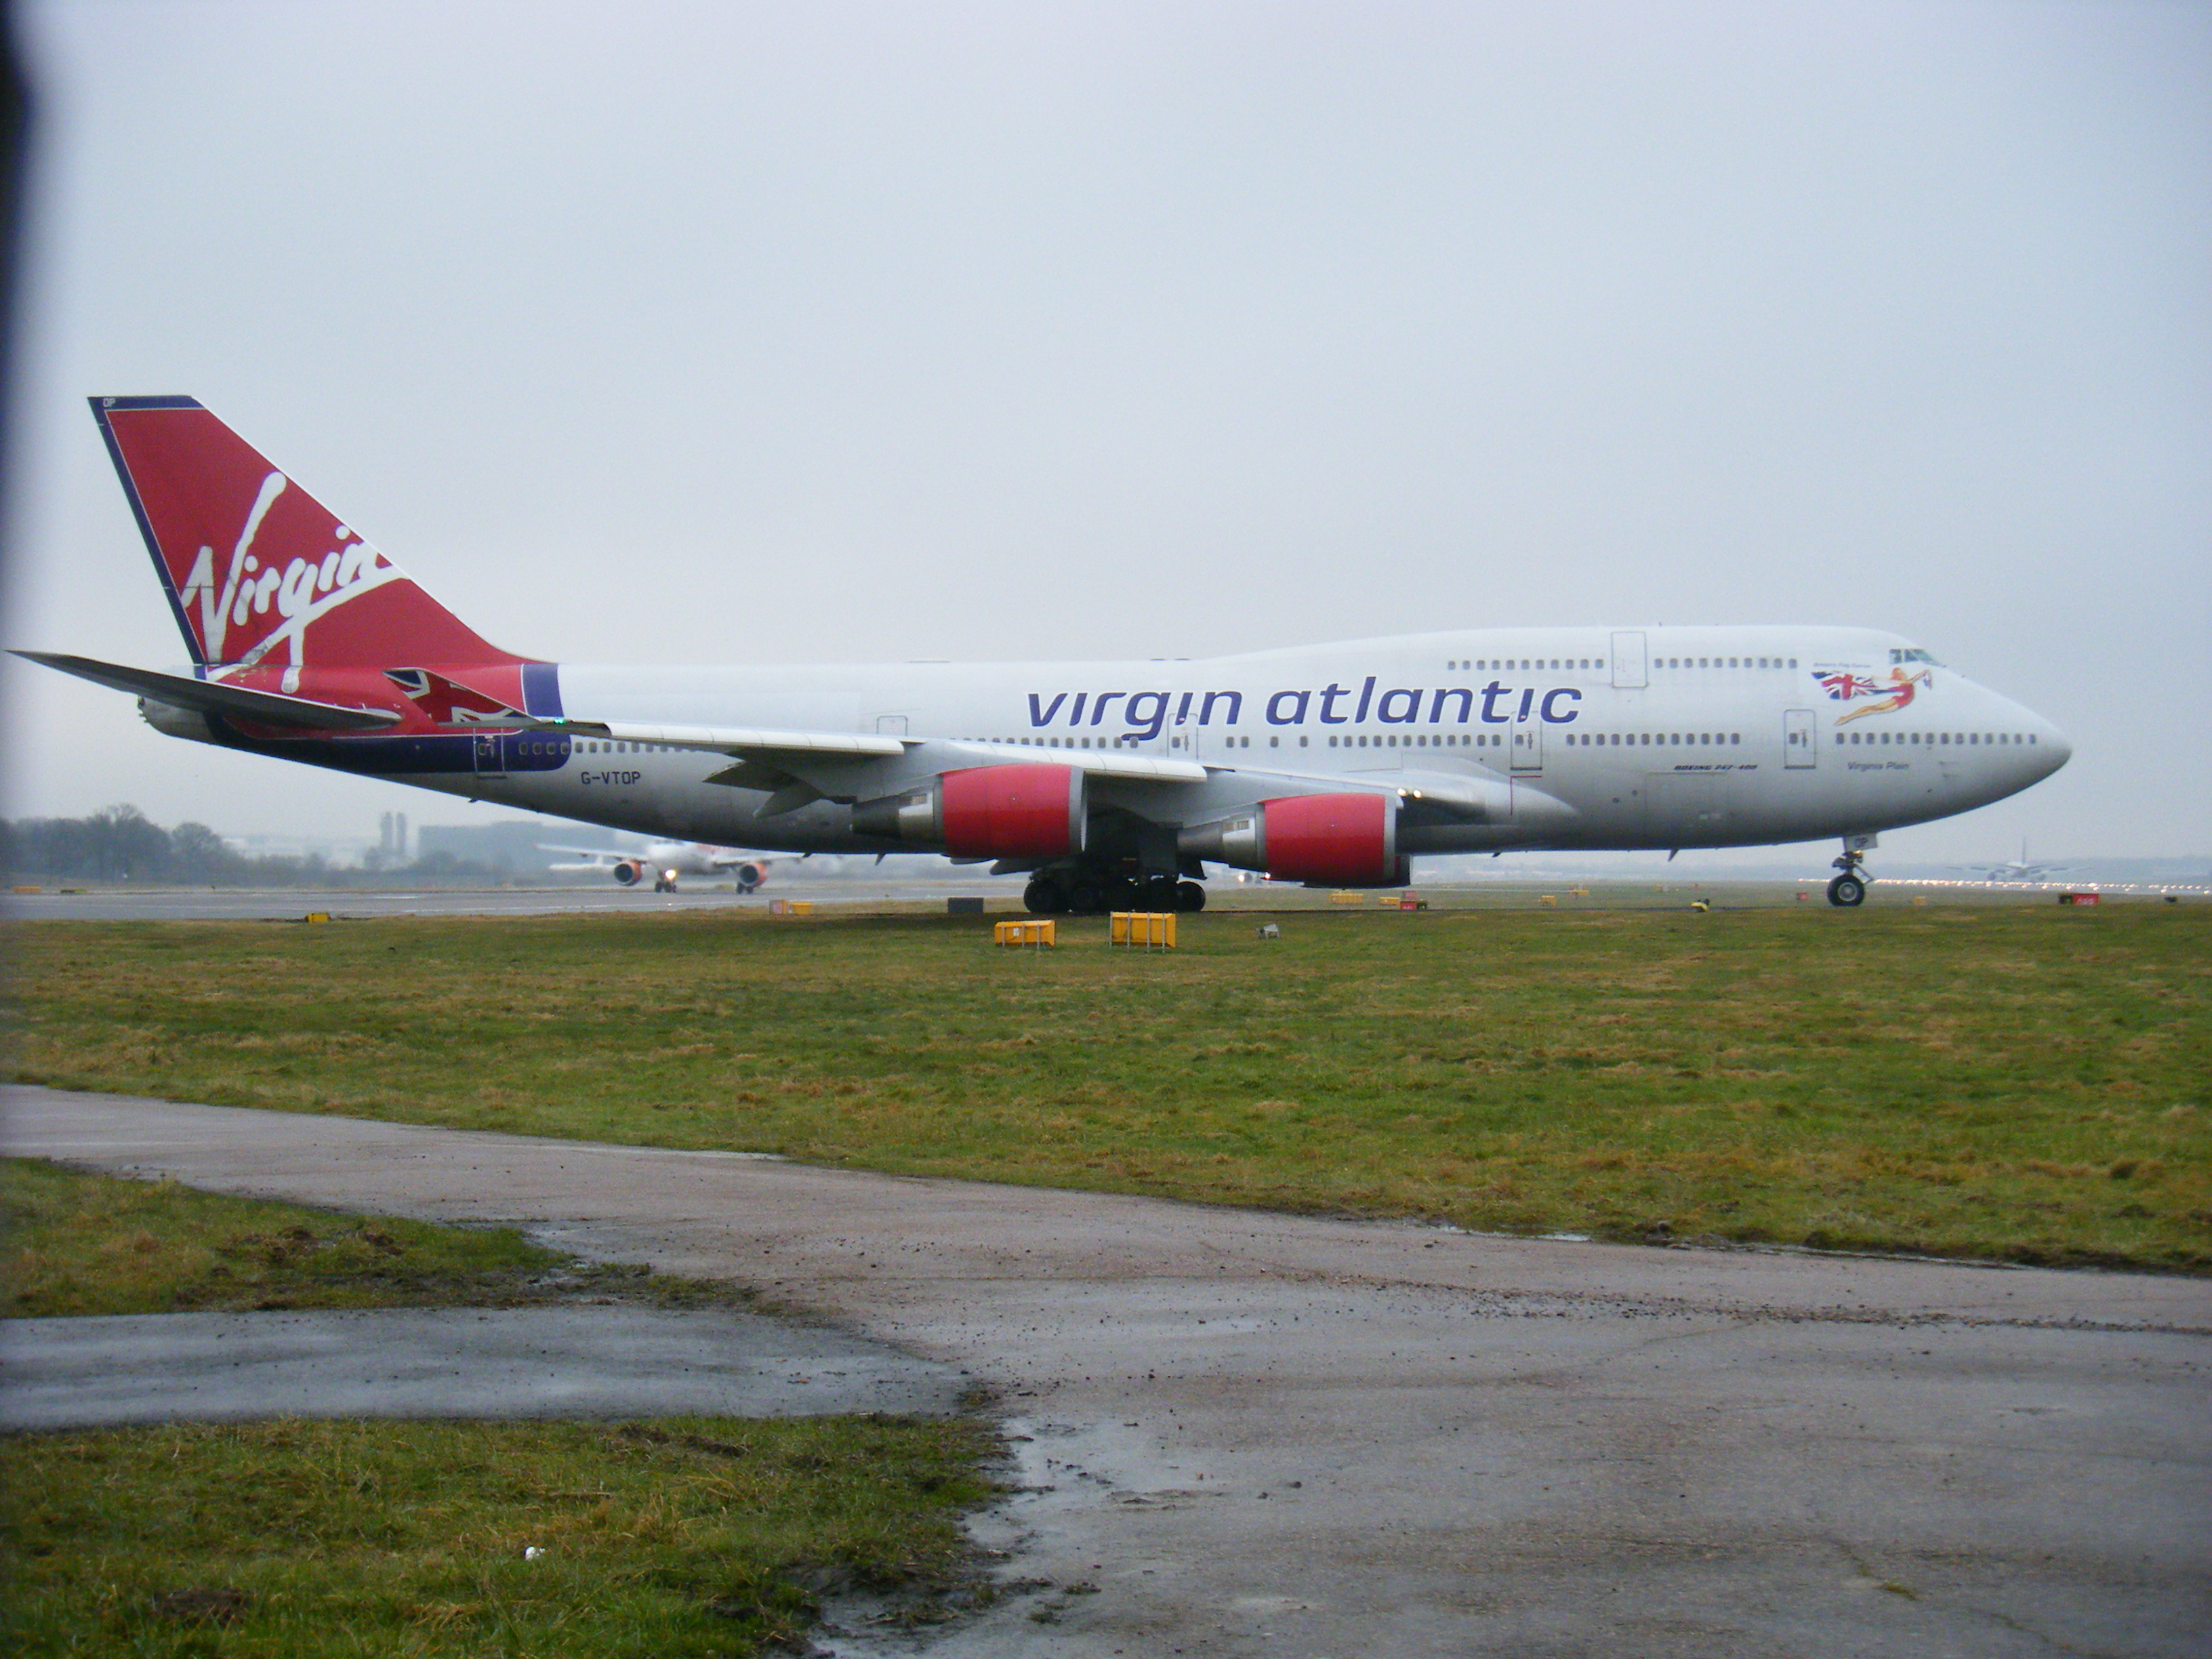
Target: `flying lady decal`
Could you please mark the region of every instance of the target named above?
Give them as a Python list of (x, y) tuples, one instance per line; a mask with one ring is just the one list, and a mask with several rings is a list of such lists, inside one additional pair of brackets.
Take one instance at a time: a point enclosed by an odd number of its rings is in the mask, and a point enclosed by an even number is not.
[(1814, 677), (1830, 700), (1850, 702), (1867, 696), (1880, 700), (1838, 715), (1834, 724), (1839, 726), (1866, 716), (1901, 711), (1915, 700), (1917, 686), (1932, 688), (1932, 672), (1923, 667), (1911, 672), (1901, 665), (1891, 667), (1887, 681), (1869, 678), (1849, 668), (1814, 669)]

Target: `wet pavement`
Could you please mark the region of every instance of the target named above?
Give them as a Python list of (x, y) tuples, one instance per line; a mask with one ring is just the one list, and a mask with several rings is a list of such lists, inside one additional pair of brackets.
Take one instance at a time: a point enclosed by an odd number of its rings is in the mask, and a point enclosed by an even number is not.
[(178, 1420), (242, 1420), (276, 1416), (599, 1417), (690, 1414), (765, 1416), (877, 1412), (945, 1413), (958, 1410), (965, 1382), (957, 1370), (839, 1332), (719, 1310), (676, 1313), (618, 1305), (580, 1304), (531, 1308), (179, 1314), (0, 1322), (0, 1430), (45, 1429)]
[(2197, 1279), (1510, 1239), (1045, 1189), (902, 1179), (773, 1162), (16, 1089), (5, 1093), (7, 1150), (252, 1194), (450, 1221), (515, 1222), (581, 1254), (750, 1284), (994, 1384), (1011, 1413), (1025, 1488), (983, 1523), (985, 1540), (1019, 1550), (1008, 1574), (1098, 1588), (1019, 1598), (942, 1636), (933, 1651), (948, 1655), (1521, 1656), (2203, 1655), (2212, 1608), (2212, 1285)]

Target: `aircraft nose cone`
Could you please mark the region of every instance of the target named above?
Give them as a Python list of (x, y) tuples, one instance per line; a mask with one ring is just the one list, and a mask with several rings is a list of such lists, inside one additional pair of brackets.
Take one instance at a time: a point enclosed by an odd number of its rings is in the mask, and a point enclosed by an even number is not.
[(2063, 732), (2048, 721), (2043, 721), (2038, 747), (2043, 764), (2043, 775), (2049, 775), (2063, 767), (2070, 758), (2073, 751), (2070, 741)]

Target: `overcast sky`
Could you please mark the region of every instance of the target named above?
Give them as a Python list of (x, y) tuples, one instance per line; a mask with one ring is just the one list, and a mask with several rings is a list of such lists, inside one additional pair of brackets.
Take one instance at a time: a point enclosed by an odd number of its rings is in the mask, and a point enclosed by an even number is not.
[[(2014, 801), (1884, 840), (1911, 858), (2202, 854), (2212, 835), (2212, 8), (2167, 3), (1529, 4), (531, 4), (66, 0), (20, 15), (41, 105), (6, 523), (14, 556), (5, 643), (159, 666), (186, 660), (83, 400), (93, 392), (197, 395), (494, 641), (552, 659), (645, 662), (1182, 655), (1462, 624), (1838, 622), (1895, 629), (2070, 732), (2073, 764)], [(371, 836), (380, 811), (456, 823), (490, 809), (161, 738), (121, 696), (11, 664), (4, 793), (10, 814), (76, 814), (116, 800), (234, 832)]]

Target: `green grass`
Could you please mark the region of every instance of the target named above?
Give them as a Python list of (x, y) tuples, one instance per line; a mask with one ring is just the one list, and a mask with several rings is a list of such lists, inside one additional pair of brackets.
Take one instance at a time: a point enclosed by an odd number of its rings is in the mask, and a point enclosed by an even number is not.
[(607, 1296), (669, 1308), (751, 1305), (755, 1299), (741, 1287), (653, 1273), (646, 1264), (593, 1263), (534, 1244), (513, 1228), (465, 1228), (345, 1213), (201, 1191), (169, 1180), (140, 1181), (79, 1171), (42, 1160), (0, 1158), (0, 1314), (21, 1318), (216, 1310), (527, 1304)]
[(275, 1422), (0, 1437), (0, 1541), (10, 1562), (0, 1648), (11, 1655), (252, 1656), (467, 1655), (611, 1656), (743, 1656), (794, 1644), (817, 1612), (816, 1595), (859, 1588), (891, 1593), (921, 1618), (940, 1616), (946, 1591), (965, 1595), (961, 1515), (992, 1492), (974, 1468), (994, 1449), (988, 1431), (973, 1423), (845, 1418), (777, 1421), (691, 1419), (635, 1423)]
[(2118, 905), (1723, 911), (1324, 912), (1284, 917), (1280, 943), (1258, 942), (1249, 915), (1185, 917), (1182, 951), (1148, 957), (1106, 949), (1103, 921), (1064, 922), (1057, 952), (996, 951), (977, 924), (918, 917), (787, 921), (712, 913), (532, 920), (410, 919), (331, 924), (18, 924), (16, 1075), (68, 1087), (678, 1147), (738, 1148), (887, 1170), (1097, 1188), (1338, 1212), (1424, 1216), (1480, 1229), (1714, 1238), (2202, 1271), (2212, 1267), (2210, 908)]
[(351, 1216), (196, 1190), (169, 1181), (135, 1181), (83, 1173), (33, 1159), (0, 1159), (0, 1260), (5, 1262), (4, 1312), (13, 1318), (222, 1310), (507, 1304), (564, 1295), (592, 1269), (528, 1242), (514, 1229), (465, 1230), (392, 1218)]
[[(670, 1419), (628, 1424), (302, 1421), (0, 1436), (0, 1550), (9, 1579), (0, 1650), (9, 1654), (252, 1655), (394, 1654), (744, 1655), (793, 1641), (817, 1613), (817, 1592), (872, 1589), (934, 1619), (951, 1595), (974, 1600), (959, 1517), (993, 1490), (980, 1468), (999, 1449), (981, 1423), (852, 1417), (771, 1420)], [(511, 1304), (617, 1293), (680, 1305), (733, 1297), (726, 1288), (578, 1262), (504, 1229), (473, 1230), (336, 1213), (15, 1160), (0, 1161), (9, 1314), (19, 1317), (222, 1309)]]

